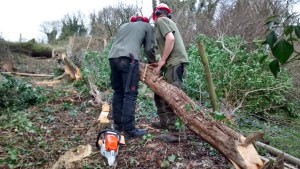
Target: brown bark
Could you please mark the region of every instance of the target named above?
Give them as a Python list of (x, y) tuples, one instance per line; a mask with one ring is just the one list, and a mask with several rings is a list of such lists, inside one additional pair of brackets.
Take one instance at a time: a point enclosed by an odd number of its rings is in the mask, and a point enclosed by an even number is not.
[(196, 134), (209, 143), (227, 158), (231, 161), (236, 168), (260, 168), (263, 164), (257, 152), (252, 144), (246, 147), (238, 146), (245, 138), (241, 135), (227, 126), (220, 122), (213, 119), (208, 116), (206, 116), (203, 110), (196, 108), (198, 107), (195, 102), (186, 95), (183, 91), (176, 87), (167, 83), (163, 79), (159, 78), (155, 75), (154, 70), (150, 67), (140, 64), (140, 79), (146, 84), (157, 94), (170, 104), (173, 109), (178, 117), (182, 120), (187, 127)]
[(73, 79), (78, 80), (81, 78), (81, 74), (80, 70), (73, 62), (69, 57), (64, 54), (62, 54), (62, 60), (64, 64), (64, 72), (65, 70), (64, 74), (66, 74), (70, 76), (72, 80)]

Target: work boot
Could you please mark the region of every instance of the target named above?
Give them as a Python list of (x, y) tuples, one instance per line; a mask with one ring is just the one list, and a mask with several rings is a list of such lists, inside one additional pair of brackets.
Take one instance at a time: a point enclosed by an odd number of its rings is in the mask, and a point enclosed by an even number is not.
[(159, 122), (153, 122), (149, 125), (152, 125), (150, 126), (156, 129), (165, 130), (163, 129), (168, 129), (168, 127), (167, 126), (162, 124)]
[(141, 137), (146, 134), (146, 131), (141, 129), (133, 129), (135, 130), (125, 131), (125, 133), (124, 131), (125, 139), (129, 139), (137, 137)]

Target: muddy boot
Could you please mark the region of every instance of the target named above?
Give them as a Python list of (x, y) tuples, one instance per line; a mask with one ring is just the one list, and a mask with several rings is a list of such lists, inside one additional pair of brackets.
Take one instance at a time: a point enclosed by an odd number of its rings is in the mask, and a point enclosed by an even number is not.
[(161, 122), (153, 122), (151, 123), (151, 127), (152, 127), (156, 129), (165, 130), (163, 129), (168, 129), (166, 125), (161, 124)]
[[(171, 132), (173, 131), (170, 132), (166, 134), (160, 134), (158, 138), (162, 140), (163, 141), (170, 143), (186, 142), (185, 141), (187, 140), (186, 133), (187, 132), (173, 132), (175, 131)], [(178, 131), (177, 129), (176, 131)]]

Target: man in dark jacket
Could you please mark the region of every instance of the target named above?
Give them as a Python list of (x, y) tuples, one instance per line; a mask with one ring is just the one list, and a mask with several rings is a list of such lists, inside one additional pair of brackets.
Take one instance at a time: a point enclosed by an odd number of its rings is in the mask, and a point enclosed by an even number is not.
[(124, 131), (125, 138), (129, 139), (130, 138), (143, 136), (147, 132), (140, 129), (135, 128), (135, 115), (136, 101), (138, 93), (139, 71), (139, 65), (141, 47), (143, 46), (148, 60), (150, 62), (155, 62), (154, 48), (154, 35), (153, 30), (149, 22), (148, 18), (140, 16), (135, 16), (131, 18), (130, 22), (122, 25), (118, 31), (114, 42), (109, 54), (109, 60), (111, 71), (111, 85), (113, 90), (112, 109), (112, 113), (115, 129), (119, 131)]

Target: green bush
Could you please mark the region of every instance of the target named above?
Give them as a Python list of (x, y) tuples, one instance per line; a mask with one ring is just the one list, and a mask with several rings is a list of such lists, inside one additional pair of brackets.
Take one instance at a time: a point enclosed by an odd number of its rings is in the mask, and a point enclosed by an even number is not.
[[(205, 51), (208, 59), (209, 65), (216, 91), (217, 96), (220, 101), (224, 102), (232, 108), (237, 107), (240, 102), (244, 100), (242, 108), (240, 110), (247, 113), (256, 113), (275, 112), (281, 110), (288, 112), (292, 116), (296, 115), (293, 110), (294, 106), (294, 102), (287, 101), (285, 96), (292, 86), (291, 79), (283, 70), (281, 76), (277, 79), (271, 74), (266, 61), (260, 64), (259, 59), (265, 55), (264, 48), (259, 47), (251, 52), (248, 52), (246, 48), (246, 42), (242, 41), (239, 37), (228, 37), (224, 38), (224, 44), (234, 55), (230, 55), (217, 40), (208, 38), (203, 35), (197, 36), (197, 41), (201, 41), (206, 47)], [(187, 91), (188, 95), (197, 100), (200, 100), (203, 105), (210, 106), (209, 97), (203, 69), (197, 47), (195, 45), (191, 45), (188, 50), (188, 53), (190, 62), (187, 68), (187, 77), (184, 83), (184, 89)]]
[(0, 82), (0, 110), (12, 109), (15, 110), (22, 110), (27, 108), (28, 106), (44, 102), (46, 98), (42, 93), (42, 89), (38, 87), (34, 87), (30, 84), (13, 78), (14, 77), (7, 76), (3, 76), (2, 80)]
[(101, 91), (105, 91), (109, 89), (110, 87), (110, 71), (108, 57), (109, 50), (111, 46), (109, 44), (103, 52), (91, 51), (86, 53), (84, 57), (83, 64), (82, 63), (81, 70), (83, 75), (83, 79), (77, 83), (77, 87), (89, 84), (88, 79), (92, 81), (99, 89)]

